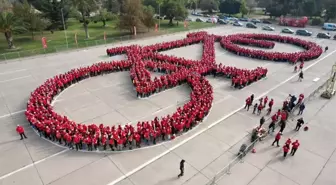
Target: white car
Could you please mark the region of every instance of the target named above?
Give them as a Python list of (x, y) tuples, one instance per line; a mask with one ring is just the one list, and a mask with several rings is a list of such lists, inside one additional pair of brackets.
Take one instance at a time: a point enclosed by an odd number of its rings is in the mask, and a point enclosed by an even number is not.
[(268, 26), (263, 26), (262, 29), (268, 31), (274, 31), (276, 29), (274, 27)]
[(209, 18), (209, 20), (208, 18), (206, 22), (209, 23), (217, 23), (218, 22), (216, 18)]
[(235, 26), (239, 27), (243, 26), (243, 24), (239, 22), (235, 22), (234, 24), (233, 22), (233, 26)]

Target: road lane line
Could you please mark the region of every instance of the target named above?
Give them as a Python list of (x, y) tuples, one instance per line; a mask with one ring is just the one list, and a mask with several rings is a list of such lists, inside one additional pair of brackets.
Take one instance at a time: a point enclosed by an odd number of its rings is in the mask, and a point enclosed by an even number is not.
[(0, 81), (0, 83), (4, 83), (8, 82), (22, 79), (27, 78), (32, 76), (30, 75), (26, 75), (28, 76), (24, 76), (11, 79), (7, 80)]

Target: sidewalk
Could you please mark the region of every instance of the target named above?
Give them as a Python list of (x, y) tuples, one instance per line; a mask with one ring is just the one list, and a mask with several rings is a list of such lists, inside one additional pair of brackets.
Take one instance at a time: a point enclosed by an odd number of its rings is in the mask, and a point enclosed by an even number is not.
[(299, 140), (301, 145), (295, 156), (288, 155), (285, 160), (283, 157), (282, 147), (271, 147), (274, 137), (267, 137), (264, 141), (257, 144), (255, 148), (256, 154), (250, 153), (245, 157), (244, 162), (240, 163), (233, 167), (231, 175), (225, 175), (215, 184), (220, 185), (228, 184), (243, 185), (257, 185), (261, 184), (274, 185), (336, 185), (335, 173), (336, 169), (336, 126), (333, 121), (335, 117), (333, 109), (336, 105), (336, 98), (329, 101), (316, 96), (316, 99), (312, 100), (306, 104), (306, 111), (302, 114), (309, 129), (307, 132), (302, 129), (298, 132), (294, 131), (296, 125), (296, 121), (299, 117), (297, 115), (293, 121), (289, 121), (279, 144), (282, 146), (287, 139), (292, 137), (292, 141)]

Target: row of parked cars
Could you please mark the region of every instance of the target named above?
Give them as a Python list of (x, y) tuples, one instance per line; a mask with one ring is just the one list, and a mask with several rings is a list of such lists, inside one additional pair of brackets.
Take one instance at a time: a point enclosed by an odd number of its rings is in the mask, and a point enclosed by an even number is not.
[[(300, 29), (295, 31), (289, 28), (285, 28), (281, 30), (281, 33), (292, 34), (294, 34), (304, 36), (312, 36), (313, 34), (313, 33), (309, 31), (304, 29)], [(330, 39), (332, 36), (328, 33), (321, 32), (316, 35), (317, 38), (321, 38)], [(268, 25), (264, 25), (263, 27), (262, 25), (262, 29), (268, 31), (275, 31), (275, 28)], [(258, 27), (255, 23), (249, 22), (244, 25), (248, 28), (258, 28)], [(243, 25), (242, 23), (237, 21), (232, 24), (234, 26), (242, 27)], [(336, 40), (336, 35), (332, 38)]]

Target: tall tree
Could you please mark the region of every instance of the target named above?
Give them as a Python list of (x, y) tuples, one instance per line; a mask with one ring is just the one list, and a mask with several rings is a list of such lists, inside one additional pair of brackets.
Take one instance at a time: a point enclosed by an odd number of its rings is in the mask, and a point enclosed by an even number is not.
[(90, 22), (90, 15), (93, 11), (97, 10), (98, 6), (95, 0), (72, 0), (73, 5), (80, 13), (82, 23), (83, 21), (83, 26), (86, 36), (87, 40), (90, 36), (89, 35), (88, 29), (88, 26)]
[(24, 0), (23, 4), (18, 2), (14, 3), (13, 11), (15, 15), (21, 19), (25, 25), (26, 28), (31, 32), (32, 36), (32, 40), (34, 40), (34, 32), (41, 31), (42, 31), (48, 27), (50, 22), (46, 19), (42, 17), (40, 13), (38, 12), (29, 4), (27, 0)]
[(334, 0), (327, 0), (324, 5), (325, 5), (325, 20), (326, 22), (330, 20), (331, 19), (336, 19), (336, 4)]
[(245, 0), (241, 0), (240, 7), (240, 12), (242, 17), (244, 17), (244, 14), (245, 16), (248, 12), (248, 8)]
[(257, 8), (257, 4), (256, 0), (246, 0), (246, 4), (248, 8), (248, 14), (251, 14), (253, 11), (256, 6)]
[(135, 32), (134, 27), (135, 26), (137, 30), (143, 30), (145, 27), (142, 21), (143, 19), (143, 14), (142, 9), (143, 11), (143, 6), (141, 2), (141, 0), (124, 0), (123, 3), (123, 7), (122, 5), (120, 17), (117, 26), (118, 27), (123, 30), (129, 30), (132, 34)]
[(106, 11), (116, 14), (120, 12), (120, 4), (118, 0), (104, 0), (103, 5), (104, 3), (104, 7), (108, 10)]
[(67, 18), (68, 20), (71, 5), (71, 1), (69, 0), (28, 0), (28, 2), (32, 4), (34, 8), (42, 12), (43, 17), (47, 18), (51, 22), (50, 29), (58, 29), (62, 30), (64, 29), (63, 22), (63, 17), (64, 19), (65, 28), (67, 28)]
[(214, 12), (212, 11), (214, 10), (218, 10), (218, 1), (214, 0), (200, 0), (200, 3), (199, 8), (201, 8), (201, 9), (209, 12), (210, 13)]
[(14, 49), (15, 47), (14, 43), (13, 42), (13, 33), (17, 32), (21, 32), (27, 29), (23, 26), (22, 21), (11, 12), (4, 11), (0, 13), (0, 32), (3, 33), (4, 33), (8, 46), (9, 49)]
[(144, 6), (143, 9), (143, 20), (142, 20), (144, 24), (148, 29), (148, 32), (150, 28), (154, 27), (155, 24), (154, 15), (155, 12), (153, 7), (151, 6)]
[(236, 14), (240, 12), (240, 2), (236, 0), (225, 0), (221, 2), (219, 8), (220, 12), (223, 13), (231, 15)]
[(12, 9), (12, 4), (7, 0), (0, 0), (0, 13), (4, 11), (8, 11)]
[(184, 19), (187, 17), (188, 13), (186, 9), (184, 3), (183, 5), (183, 1), (177, 0), (164, 0), (162, 4), (161, 13), (167, 16), (170, 21), (169, 22), (170, 25), (173, 25), (173, 19), (175, 18), (178, 20)]

